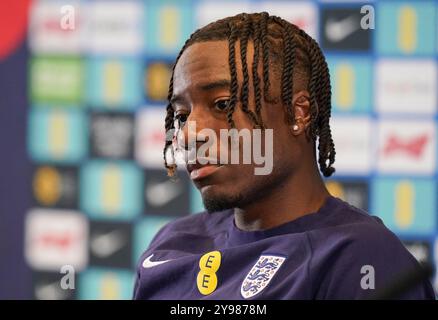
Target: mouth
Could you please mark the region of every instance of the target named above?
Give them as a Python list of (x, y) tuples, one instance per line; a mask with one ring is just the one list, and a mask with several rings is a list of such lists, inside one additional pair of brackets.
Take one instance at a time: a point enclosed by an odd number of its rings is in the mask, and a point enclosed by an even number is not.
[(193, 181), (200, 180), (209, 176), (213, 174), (220, 169), (224, 165), (216, 164), (210, 164), (202, 165), (198, 163), (194, 163), (196, 164), (187, 164), (186, 167), (190, 175), (190, 177)]

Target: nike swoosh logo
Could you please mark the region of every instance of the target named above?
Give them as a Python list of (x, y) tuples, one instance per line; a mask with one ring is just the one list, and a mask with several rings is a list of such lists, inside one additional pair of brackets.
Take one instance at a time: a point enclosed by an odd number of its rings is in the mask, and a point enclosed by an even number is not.
[(146, 190), (146, 196), (147, 200), (152, 206), (157, 207), (163, 206), (167, 204), (180, 195), (183, 191), (181, 186), (175, 185), (175, 182), (171, 181), (159, 182), (161, 183), (151, 184)]
[(353, 15), (338, 21), (329, 18), (327, 21), (326, 26), (325, 32), (327, 39), (333, 42), (339, 42), (343, 40), (354, 32), (359, 29), (359, 22), (356, 17), (357, 16)]
[(151, 268), (168, 262), (172, 260), (155, 261), (151, 261), (151, 259), (153, 256), (153, 254), (152, 254), (146, 258), (143, 262), (142, 266), (145, 268)]
[(125, 246), (127, 240), (123, 232), (119, 230), (115, 230), (107, 233), (96, 235), (92, 238), (90, 244), (92, 252), (99, 258), (105, 258), (110, 256)]

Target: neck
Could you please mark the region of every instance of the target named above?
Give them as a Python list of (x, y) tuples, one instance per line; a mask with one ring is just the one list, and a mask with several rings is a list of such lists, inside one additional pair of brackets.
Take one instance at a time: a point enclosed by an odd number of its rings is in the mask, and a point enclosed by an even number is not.
[[(266, 197), (259, 201), (244, 208), (234, 208), (235, 223), (238, 228), (245, 231), (253, 231), (267, 229), (275, 227), (303, 216), (318, 211), (322, 206), (329, 195), (315, 164), (311, 170), (300, 170), (291, 176), (285, 183), (274, 190)], [(309, 177), (309, 171), (311, 172)]]

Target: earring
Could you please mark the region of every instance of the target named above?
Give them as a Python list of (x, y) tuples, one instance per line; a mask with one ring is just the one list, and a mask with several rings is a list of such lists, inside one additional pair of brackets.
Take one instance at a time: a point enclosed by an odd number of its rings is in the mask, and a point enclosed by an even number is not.
[(296, 123), (294, 126), (293, 124), (293, 130), (296, 131), (300, 128), (299, 127)]

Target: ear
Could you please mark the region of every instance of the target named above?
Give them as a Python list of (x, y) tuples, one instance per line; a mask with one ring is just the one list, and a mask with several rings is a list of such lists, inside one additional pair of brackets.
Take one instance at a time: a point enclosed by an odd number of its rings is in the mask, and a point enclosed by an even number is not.
[(295, 123), (292, 124), (292, 132), (294, 135), (298, 135), (306, 131), (310, 124), (310, 96), (307, 90), (303, 90), (294, 94), (292, 102), (295, 118)]

